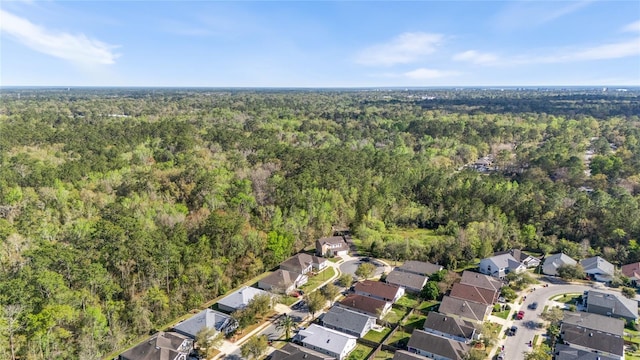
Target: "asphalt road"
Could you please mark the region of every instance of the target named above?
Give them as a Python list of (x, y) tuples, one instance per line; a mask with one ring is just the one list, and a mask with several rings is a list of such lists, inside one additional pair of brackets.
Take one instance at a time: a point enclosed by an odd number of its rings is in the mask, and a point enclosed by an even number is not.
[[(355, 273), (359, 265), (363, 263), (360, 258), (356, 258), (352, 260), (346, 261), (340, 265), (340, 271), (344, 274), (352, 274), (355, 278)], [(372, 258), (369, 263), (376, 266), (376, 271), (374, 277), (378, 277), (382, 275), (385, 269), (385, 265)]]
[[(606, 288), (595, 288), (591, 286), (567, 284), (555, 284), (549, 283), (549, 287), (543, 287), (545, 281), (540, 285), (536, 285), (535, 290), (526, 294), (526, 299), (520, 307), (515, 310), (524, 310), (525, 314), (523, 320), (514, 320), (505, 328), (509, 329), (513, 324), (519, 327), (516, 336), (508, 336), (505, 342), (505, 353), (507, 359), (519, 360), (524, 359), (524, 353), (531, 351), (532, 348), (528, 345), (533, 339), (536, 334), (542, 335), (546, 333), (546, 328), (539, 328), (530, 325), (543, 321), (540, 317), (548, 300), (557, 295), (569, 293), (577, 293), (581, 294), (586, 290), (596, 290), (606, 292), (617, 293)], [(538, 306), (536, 310), (529, 309), (528, 307), (532, 302), (537, 302)]]
[[(276, 340), (284, 335), (284, 331), (280, 329), (277, 329), (277, 319), (276, 319), (260, 332), (257, 336), (266, 335), (269, 340)], [(308, 307), (305, 305), (300, 307), (292, 306), (292, 310), (289, 314), (295, 321), (298, 325), (300, 323), (309, 316)], [(232, 360), (238, 360), (243, 359), (240, 352), (239, 348), (232, 353), (225, 356), (225, 359)], [(266, 353), (270, 353), (276, 349), (271, 348), (266, 351)], [(291, 336), (295, 335), (292, 332)], [(302, 301), (298, 302), (301, 303)]]

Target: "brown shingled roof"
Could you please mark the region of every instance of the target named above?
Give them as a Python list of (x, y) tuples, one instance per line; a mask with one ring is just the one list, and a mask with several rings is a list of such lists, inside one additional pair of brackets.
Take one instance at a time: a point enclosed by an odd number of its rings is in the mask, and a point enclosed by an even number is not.
[(341, 306), (370, 314), (374, 316), (379, 316), (379, 312), (383, 310), (386, 306), (386, 302), (381, 300), (366, 296), (355, 294), (350, 294), (338, 303), (340, 307)]
[(476, 287), (468, 284), (457, 283), (453, 285), (449, 296), (459, 298), (489, 305), (493, 305), (497, 300), (499, 294), (497, 291), (493, 291), (486, 289)]
[(365, 280), (357, 283), (354, 288), (355, 291), (364, 293), (379, 297), (385, 299), (389, 299), (393, 300), (398, 292), (400, 288), (399, 286), (382, 282), (369, 280)]

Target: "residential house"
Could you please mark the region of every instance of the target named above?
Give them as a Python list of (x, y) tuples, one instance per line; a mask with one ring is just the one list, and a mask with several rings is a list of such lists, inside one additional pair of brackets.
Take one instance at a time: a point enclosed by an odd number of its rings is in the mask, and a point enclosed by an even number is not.
[(412, 273), (417, 275), (428, 276), (439, 271), (443, 270), (443, 266), (430, 263), (431, 262), (426, 262), (410, 260), (404, 262), (403, 265), (395, 268), (397, 270), (409, 273)]
[(478, 322), (480, 323), (484, 321), (486, 317), (490, 315), (492, 308), (491, 306), (471, 301), (448, 296), (444, 296), (442, 301), (438, 309), (439, 312), (451, 316), (457, 316), (473, 322)]
[(381, 282), (379, 281), (365, 280), (355, 284), (354, 289), (355, 293), (361, 295), (372, 297), (381, 300), (389, 302), (394, 303), (404, 294), (404, 288), (397, 285)]
[(624, 333), (625, 320), (586, 312), (573, 312), (565, 311), (562, 323), (569, 324), (590, 329), (595, 331), (609, 334), (615, 336), (622, 337)]
[(473, 271), (465, 270), (462, 274), (460, 284), (466, 284), (471, 285), (476, 287), (490, 290), (500, 292), (500, 290), (504, 284), (503, 281), (491, 276), (486, 275)]
[(380, 318), (384, 317), (391, 308), (391, 303), (381, 300), (366, 296), (355, 294), (350, 294), (334, 305), (345, 308), (368, 315), (373, 317)]
[(199, 331), (205, 328), (214, 329), (219, 332), (221, 331), (226, 332), (234, 330), (237, 326), (235, 321), (229, 315), (209, 309), (205, 309), (197, 314), (185, 320), (174, 326), (173, 330), (177, 333), (187, 336), (194, 339)]
[(424, 360), (424, 357), (420, 355), (409, 352), (405, 350), (399, 350), (395, 351), (394, 356), (392, 360)]
[(472, 301), (488, 305), (492, 305), (497, 302), (499, 295), (499, 291), (492, 290), (481, 288), (476, 287), (471, 285), (459, 283), (455, 283), (450, 291), (449, 296)]
[(415, 293), (419, 293), (425, 285), (428, 279), (427, 276), (404, 272), (395, 269), (386, 276), (385, 280), (387, 283), (396, 285), (404, 288), (406, 292)]
[(440, 336), (448, 338), (468, 344), (472, 341), (480, 339), (480, 334), (478, 330), (478, 323), (466, 321), (460, 318), (450, 316), (436, 312), (429, 312), (424, 324), (424, 331)]
[(525, 252), (518, 249), (512, 249), (505, 252), (499, 252), (493, 255), (497, 255), (505, 253), (510, 253), (515, 259), (528, 268), (534, 268), (540, 265), (541, 263), (540, 259), (531, 255), (530, 255)]
[(460, 360), (464, 359), (466, 354), (470, 351), (470, 346), (464, 343), (447, 338), (435, 335), (422, 330), (417, 329), (412, 332), (411, 338), (408, 343), (408, 352), (415, 353), (430, 358), (438, 360)]
[(569, 345), (573, 348), (585, 351), (598, 352), (605, 356), (611, 357), (615, 359), (624, 360), (624, 340), (620, 337), (575, 325), (562, 322), (560, 332), (560, 337), (565, 345)]
[(346, 358), (350, 352), (355, 350), (357, 337), (320, 326), (316, 324), (312, 324), (306, 330), (300, 330), (296, 336), (296, 339), (301, 342), (304, 347), (326, 354), (339, 360)]
[(306, 274), (311, 271), (320, 271), (327, 267), (327, 259), (319, 257), (305, 253), (299, 253), (289, 258), (280, 264), (279, 268), (285, 270), (301, 274)]
[(345, 239), (341, 236), (334, 236), (330, 237), (325, 237), (321, 238), (316, 241), (316, 254), (319, 256), (331, 257), (336, 256), (342, 256), (347, 255), (349, 251), (349, 247)]
[(584, 270), (587, 275), (591, 278), (596, 281), (603, 282), (607, 283), (610, 282), (615, 274), (615, 266), (604, 259), (598, 256), (595, 257), (587, 258), (580, 261), (580, 263)]
[(274, 351), (270, 356), (271, 360), (335, 360), (335, 357), (330, 356), (292, 343), (286, 343), (283, 347)]
[(638, 300), (626, 298), (620, 295), (596, 291), (586, 291), (583, 295), (583, 300), (586, 305), (586, 312), (624, 319), (628, 321), (635, 321), (638, 317)]
[(327, 328), (332, 329), (351, 335), (359, 337), (364, 337), (369, 330), (376, 324), (376, 318), (372, 316), (337, 306), (333, 306), (329, 311), (322, 316), (322, 325)]
[(557, 269), (564, 266), (573, 266), (577, 265), (577, 261), (573, 259), (567, 255), (562, 253), (558, 253), (546, 257), (543, 264), (542, 268), (542, 272), (547, 275), (556, 276), (558, 275)]
[(497, 255), (487, 258), (481, 260), (479, 268), (480, 273), (492, 276), (497, 278), (502, 279), (510, 272), (520, 273), (526, 270), (526, 265), (522, 264), (519, 260), (515, 259), (512, 254), (508, 253)]
[(553, 352), (553, 359), (556, 360), (618, 360), (620, 357), (614, 357), (606, 356), (599, 352), (595, 352), (591, 349), (585, 350), (578, 348), (573, 347), (570, 345), (556, 344), (555, 348)]
[(640, 287), (640, 262), (636, 262), (636, 263), (627, 264), (622, 266), (621, 269), (622, 274), (628, 278), (633, 286), (638, 287)]
[(119, 360), (187, 360), (188, 355), (193, 349), (193, 343), (192, 339), (180, 334), (173, 332), (158, 332), (146, 341), (126, 351), (119, 356)]
[(247, 286), (243, 286), (243, 287), (231, 293), (219, 301), (218, 302), (218, 308), (223, 311), (232, 312), (245, 308), (249, 303), (255, 296), (263, 294), (270, 295), (269, 293), (263, 290)]
[(308, 277), (300, 273), (290, 271), (281, 269), (279, 269), (258, 281), (258, 287), (261, 289), (278, 293), (289, 294), (295, 291), (295, 289), (307, 283)]

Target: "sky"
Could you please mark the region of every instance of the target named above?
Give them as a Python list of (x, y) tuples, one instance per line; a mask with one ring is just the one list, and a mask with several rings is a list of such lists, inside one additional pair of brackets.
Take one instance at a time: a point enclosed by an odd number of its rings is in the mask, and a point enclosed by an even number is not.
[(425, 87), (451, 86), (640, 86), (640, 0), (524, 1), (240, 1), (71, 1), (1, 0), (0, 5), (0, 86), (133, 86), (208, 87)]

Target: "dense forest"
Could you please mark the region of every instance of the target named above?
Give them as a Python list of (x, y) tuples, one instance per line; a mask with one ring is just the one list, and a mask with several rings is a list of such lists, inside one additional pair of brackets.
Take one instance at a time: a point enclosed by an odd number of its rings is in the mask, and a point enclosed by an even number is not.
[[(0, 359), (96, 359), (158, 328), (262, 272), (331, 232), (332, 226), (350, 227), (358, 240), (377, 257), (428, 260), (456, 269), (499, 250), (515, 247), (546, 253), (562, 251), (578, 259), (596, 253), (619, 265), (640, 260), (640, 146), (640, 91), (565, 90), (349, 90), (91, 89), (3, 89), (0, 97)], [(438, 241), (407, 241), (393, 229), (431, 229)]]

